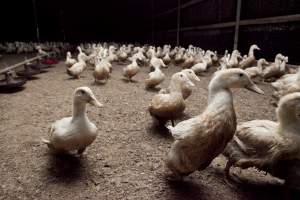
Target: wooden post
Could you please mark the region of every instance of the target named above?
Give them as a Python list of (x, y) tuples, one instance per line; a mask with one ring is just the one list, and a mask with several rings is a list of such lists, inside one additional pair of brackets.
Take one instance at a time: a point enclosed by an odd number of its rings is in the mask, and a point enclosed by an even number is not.
[(151, 0), (151, 43), (154, 44), (154, 0)]
[(37, 42), (40, 42), (40, 36), (38, 22), (37, 17), (37, 13), (36, 4), (35, 0), (32, 0), (33, 7), (33, 11), (35, 23), (36, 31)]
[(235, 28), (234, 39), (234, 43), (233, 48), (235, 51), (238, 47), (239, 31), (240, 18), (241, 6), (241, 1), (243, 0), (237, 0), (237, 4), (236, 17)]
[(179, 46), (180, 42), (180, 20), (181, 16), (180, 18), (181, 12), (181, 7), (180, 3), (181, 4), (180, 0), (178, 0), (178, 7), (177, 12), (178, 10), (177, 15), (177, 30), (176, 41), (176, 45)]

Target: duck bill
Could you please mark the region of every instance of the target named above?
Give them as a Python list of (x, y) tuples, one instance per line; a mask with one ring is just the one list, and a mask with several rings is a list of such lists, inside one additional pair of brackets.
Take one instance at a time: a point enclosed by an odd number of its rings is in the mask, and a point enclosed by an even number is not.
[(245, 87), (245, 88), (253, 92), (255, 92), (259, 94), (264, 94), (264, 93), (256, 84), (252, 83), (248, 85)]
[(92, 105), (98, 107), (103, 107), (103, 104), (98, 101), (95, 97), (91, 97), (91, 100), (88, 102)]
[(191, 87), (195, 87), (195, 84), (191, 81), (189, 80), (187, 83), (187, 85)]
[(198, 81), (199, 83), (200, 79), (197, 75), (196, 75), (194, 75), (194, 80)]

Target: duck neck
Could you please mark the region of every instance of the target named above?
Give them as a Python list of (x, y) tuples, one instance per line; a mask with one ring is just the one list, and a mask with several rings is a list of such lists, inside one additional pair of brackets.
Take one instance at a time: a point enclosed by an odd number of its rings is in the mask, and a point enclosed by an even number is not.
[(228, 88), (224, 88), (221, 83), (219, 79), (218, 81), (218, 78), (215, 78), (210, 82), (209, 86), (209, 90), (208, 105), (219, 106), (228, 105), (233, 107), (233, 100), (232, 93)]
[(260, 61), (258, 61), (257, 66), (260, 74), (261, 72), (262, 74), (263, 68), (263, 63)]
[(274, 62), (276, 66), (280, 66), (281, 62), (281, 60), (278, 55), (277, 57), (276, 55), (275, 60)]
[(248, 55), (249, 57), (254, 56), (254, 47), (252, 45), (249, 50)]
[(181, 87), (180, 83), (176, 82), (178, 81), (171, 80), (169, 88), (170, 88), (170, 92), (173, 93), (181, 93)]
[(289, 136), (297, 136), (299, 139), (300, 137), (300, 125), (299, 120), (297, 116), (296, 110), (292, 107), (290, 107), (286, 105), (283, 105), (279, 107), (277, 111), (277, 115), (279, 122), (279, 131), (282, 135)]
[(136, 58), (132, 60), (132, 65), (137, 65), (137, 59)]
[(86, 117), (86, 103), (81, 102), (75, 99), (74, 98), (73, 105), (73, 118), (84, 117)]
[(285, 71), (286, 61), (283, 60), (280, 65), (280, 71), (283, 71), (281, 72)]

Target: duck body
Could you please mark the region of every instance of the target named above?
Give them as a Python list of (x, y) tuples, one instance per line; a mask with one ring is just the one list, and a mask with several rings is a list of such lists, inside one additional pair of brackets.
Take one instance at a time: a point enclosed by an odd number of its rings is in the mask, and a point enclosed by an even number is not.
[(295, 74), (286, 74), (284, 75), (279, 79), (274, 82), (271, 83), (272, 87), (277, 90), (284, 89), (282, 88), (286, 85), (288, 85), (298, 80), (300, 80), (300, 70)]
[[(174, 128), (170, 128), (172, 135), (176, 140), (173, 144), (168, 155), (167, 164), (169, 169), (177, 174), (184, 175), (189, 174), (197, 170), (204, 170), (211, 162), (211, 161), (223, 151), (227, 144), (233, 137), (236, 127), (236, 118), (232, 103), (233, 102), (226, 102), (230, 104), (224, 104), (217, 99), (211, 101), (212, 104), (201, 115), (179, 123)], [(232, 95), (226, 92), (225, 92), (218, 94), (217, 98), (228, 97)]]
[[(238, 127), (234, 139), (229, 143), (224, 152), (224, 155), (229, 159), (225, 170), (228, 178), (231, 165), (243, 168), (255, 167), (270, 173), (275, 176), (284, 178), (288, 182), (294, 179), (298, 172), (294, 170), (294, 166), (288, 165), (289, 162), (293, 163), (296, 160), (300, 161), (300, 152), (299, 115), (299, 110), (298, 110), (300, 103), (300, 93), (294, 93), (285, 96), (280, 100), (276, 111), (278, 122), (275, 122), (267, 120), (257, 120), (241, 123)], [(295, 175), (288, 174), (292, 172)], [(298, 182), (298, 188), (299, 186), (299, 180)]]
[(129, 79), (129, 81), (131, 81), (133, 76), (134, 76), (139, 72), (140, 68), (137, 63), (136, 59), (133, 59), (132, 63), (128, 65), (124, 68), (123, 69), (123, 75)]
[(254, 50), (260, 50), (260, 48), (255, 44), (253, 45), (251, 45), (249, 50), (247, 58), (245, 59), (241, 62), (240, 62), (239, 66), (240, 64), (240, 68), (245, 69), (253, 66), (253, 64), (254, 66), (256, 62), (256, 58), (254, 54)]
[[(266, 163), (265, 160), (267, 158), (271, 158), (272, 156), (278, 149), (272, 147), (281, 145), (284, 141), (282, 137), (278, 134), (276, 134), (278, 127), (278, 123), (268, 120), (254, 120), (242, 123), (237, 126), (237, 130), (235, 135), (233, 139), (226, 148), (223, 153), (229, 160), (230, 165), (235, 163), (242, 159), (254, 159), (261, 160), (260, 167), (265, 168), (265, 170), (269, 171), (268, 168), (272, 167), (268, 165), (272, 163)], [(246, 168), (246, 162), (242, 167)]]
[(78, 62), (74, 64), (69, 68), (67, 68), (67, 74), (73, 77), (80, 78), (80, 74), (85, 70), (86, 66), (86, 64), (84, 60), (80, 59), (79, 62)]
[(168, 120), (173, 120), (178, 117), (181, 116), (186, 107), (185, 104), (181, 91), (183, 86), (187, 84), (193, 86), (195, 85), (190, 81), (190, 80), (184, 73), (180, 72), (178, 72), (173, 75), (170, 82), (170, 92), (165, 94), (164, 93), (156, 94), (152, 99), (148, 108), (148, 110), (151, 116), (158, 120), (158, 121), (160, 125), (164, 125)]
[(148, 88), (152, 88), (158, 85), (164, 81), (165, 79), (165, 74), (161, 71), (160, 66), (154, 66), (155, 70), (154, 71), (149, 73), (149, 78), (145, 81), (147, 89)]
[(195, 64), (195, 65), (190, 68), (197, 74), (199, 74), (199, 73), (207, 71), (208, 65), (208, 64), (204, 58), (203, 61), (203, 62)]
[(263, 71), (263, 65), (268, 65), (269, 63), (264, 59), (259, 59), (257, 63), (257, 66), (255, 67), (250, 67), (245, 69), (245, 71), (249, 74), (250, 78), (254, 78), (258, 76), (262, 76), (261, 75)]
[(102, 80), (108, 81), (106, 80), (108, 79), (110, 74), (110, 70), (111, 64), (107, 61), (104, 59), (102, 60), (95, 66), (95, 71), (94, 69), (93, 75), (95, 79), (95, 82)]
[[(191, 95), (194, 88), (194, 86), (188, 84), (184, 84), (186, 85), (183, 85), (181, 89), (182, 95), (184, 100), (188, 98)], [(195, 82), (201, 81), (200, 80), (197, 76), (192, 69), (184, 69), (180, 71), (184, 73), (185, 73), (188, 78), (195, 84)], [(170, 93), (170, 85), (169, 87), (165, 89), (162, 89), (158, 92), (161, 94), (165, 94)]]
[(284, 62), (282, 61), (283, 57), (282, 54), (277, 54), (275, 58), (275, 62), (265, 68), (262, 73), (262, 77), (265, 79), (276, 78), (281, 77), (285, 72), (285, 60)]
[(163, 58), (164, 59), (162, 59), (165, 64), (168, 65), (171, 61), (171, 59), (169, 55), (169, 52), (167, 52)]
[(76, 59), (73, 59), (70, 52), (67, 52), (67, 54), (65, 64), (67, 68), (69, 68), (77, 62)]

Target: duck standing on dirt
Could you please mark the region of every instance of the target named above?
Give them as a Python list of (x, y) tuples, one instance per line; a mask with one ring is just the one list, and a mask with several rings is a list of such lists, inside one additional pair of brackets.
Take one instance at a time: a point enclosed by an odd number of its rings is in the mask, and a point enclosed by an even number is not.
[(49, 140), (43, 139), (42, 141), (47, 144), (49, 148), (55, 152), (70, 152), (76, 150), (78, 154), (82, 154), (86, 148), (88, 146), (96, 139), (97, 133), (97, 128), (88, 118), (86, 112), (86, 103), (100, 107), (104, 106), (96, 99), (91, 89), (87, 87), (80, 87), (75, 90), (73, 100), (73, 115), (59, 120), (52, 124), (49, 133)]
[(244, 88), (262, 94), (264, 92), (256, 86), (244, 70), (240, 69), (229, 69), (216, 72), (209, 84), (209, 92), (208, 105), (202, 114), (188, 120), (183, 121), (179, 123), (174, 127), (168, 127), (175, 140), (167, 157), (166, 165), (172, 171), (175, 176), (180, 178), (197, 170), (202, 170), (209, 166), (213, 159), (223, 152), (228, 142), (232, 139), (236, 129), (236, 116), (233, 104), (233, 97), (230, 88)]

